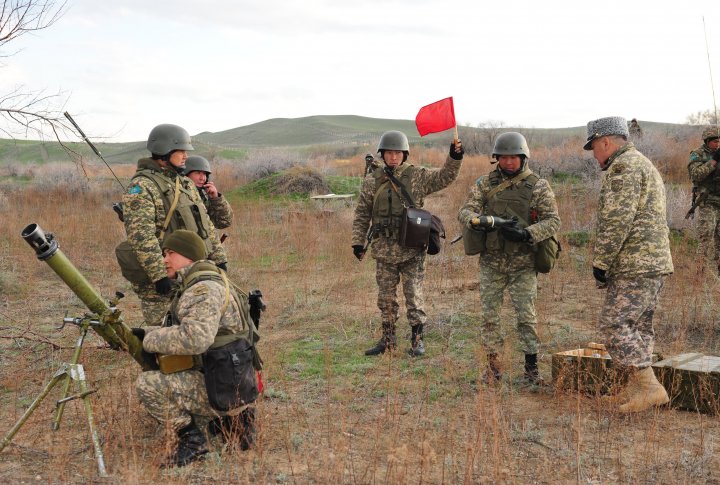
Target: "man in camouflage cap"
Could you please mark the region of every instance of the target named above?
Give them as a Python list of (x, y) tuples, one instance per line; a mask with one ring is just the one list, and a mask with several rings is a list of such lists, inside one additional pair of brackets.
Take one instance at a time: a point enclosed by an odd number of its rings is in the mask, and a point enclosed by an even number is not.
[(208, 214), (216, 229), (224, 229), (230, 227), (232, 223), (233, 213), (232, 207), (224, 196), (218, 190), (214, 182), (209, 179), (212, 173), (209, 161), (204, 157), (196, 155), (192, 155), (186, 159), (184, 174), (193, 181), (205, 205)]
[[(480, 177), (472, 187), (458, 214), (458, 221), (481, 239), (479, 265), (482, 330), (481, 337), (488, 361), (483, 382), (490, 384), (500, 381), (502, 377), (499, 355), (504, 343), (503, 333), (500, 327), (500, 311), (505, 290), (509, 293), (516, 315), (516, 325), (525, 359), (524, 379), (531, 384), (543, 384), (537, 365), (539, 339), (536, 331), (537, 319), (535, 304), (537, 293), (537, 273), (535, 269), (535, 256), (537, 244), (553, 236), (561, 225), (554, 194), (548, 182), (534, 174), (527, 165), (530, 152), (524, 136), (516, 132), (506, 132), (496, 138), (492, 155), (497, 161), (497, 166), (487, 177)], [(504, 227), (499, 230), (487, 230), (473, 224), (482, 215), (508, 219), (517, 218), (516, 227)]]
[(146, 143), (152, 157), (138, 160), (136, 173), (132, 178), (128, 192), (123, 196), (124, 222), (128, 242), (136, 259), (129, 263), (118, 257), (124, 275), (129, 273), (122, 266), (139, 265), (138, 277), (131, 279), (133, 289), (140, 299), (146, 325), (157, 325), (164, 315), (171, 298), (172, 283), (165, 272), (161, 247), (164, 238), (179, 228), (195, 231), (203, 240), (209, 254), (208, 258), (227, 270), (227, 257), (194, 183), (182, 175), (187, 157), (187, 151), (193, 150), (189, 134), (180, 126), (169, 124), (161, 124), (152, 129)]
[(627, 139), (629, 133), (626, 120), (620, 117), (606, 117), (589, 122), (587, 126), (587, 141), (583, 149), (592, 151), (603, 173), (598, 208), (593, 260), (593, 275), (600, 285), (607, 285), (607, 292), (599, 320), (599, 326), (605, 337), (605, 342), (615, 368), (628, 375), (628, 381), (616, 398), (621, 412), (637, 412), (669, 402), (667, 392), (657, 380), (651, 367), (654, 344), (653, 316), (665, 277), (673, 272), (666, 213), (665, 189), (662, 178), (652, 162), (639, 152)]
[(401, 219), (404, 207), (413, 203), (405, 200), (401, 190), (389, 179), (390, 174), (403, 185), (413, 200), (415, 207), (423, 207), (425, 197), (450, 185), (458, 176), (464, 153), (460, 139), (451, 143), (449, 154), (442, 168), (435, 170), (406, 163), (409, 155), (409, 143), (406, 135), (398, 131), (389, 131), (382, 135), (377, 149), (385, 165), (374, 169), (364, 178), (355, 212), (352, 233), (352, 247), (354, 256), (361, 260), (365, 254), (365, 243), (369, 228), (373, 238), (371, 255), (376, 261), (376, 279), (378, 286), (377, 304), (381, 313), (382, 325), (382, 336), (374, 347), (366, 351), (365, 355), (378, 355), (395, 348), (397, 343), (395, 324), (399, 317), (399, 306), (396, 288), (402, 279), (408, 322), (411, 327), (411, 341), (410, 356), (424, 355), (423, 327), (427, 320), (422, 289), (425, 271), (425, 250), (400, 246), (399, 240)]
[[(232, 303), (227, 281), (220, 269), (206, 259), (207, 255), (205, 243), (194, 231), (177, 230), (163, 242), (164, 263), (168, 277), (179, 283), (179, 289), (171, 303), (169, 312), (161, 327), (134, 328), (133, 333), (143, 340), (143, 351), (158, 355), (161, 370), (144, 372), (137, 379), (136, 388), (139, 399), (148, 412), (158, 421), (177, 433), (178, 445), (165, 466), (183, 466), (199, 458), (208, 451), (205, 434), (197, 425), (218, 417), (235, 416), (235, 437), (239, 437), (241, 446), (244, 450), (252, 443), (254, 431), (254, 408), (249, 404), (226, 412), (216, 411), (209, 402), (200, 357), (215, 342), (219, 335), (248, 335), (251, 324), (247, 305)], [(164, 369), (163, 362), (171, 362)]]
[(720, 271), (719, 265), (720, 261), (720, 171), (717, 164), (720, 160), (720, 132), (717, 126), (705, 128), (702, 132), (703, 144), (691, 152), (689, 157), (688, 172), (693, 185), (695, 201), (699, 213), (696, 226), (701, 249), (704, 254), (705, 260), (715, 271)]

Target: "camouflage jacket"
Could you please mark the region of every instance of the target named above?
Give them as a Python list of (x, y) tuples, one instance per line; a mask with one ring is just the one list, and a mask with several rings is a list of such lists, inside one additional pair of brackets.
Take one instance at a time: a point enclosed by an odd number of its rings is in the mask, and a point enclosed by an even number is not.
[(659, 173), (651, 161), (634, 148), (633, 143), (627, 143), (609, 158), (603, 173), (597, 217), (596, 236), (593, 258), (593, 266), (607, 271), (608, 276), (618, 275), (633, 276), (645, 274), (650, 275), (666, 275), (674, 272), (669, 241), (669, 230), (666, 218), (666, 203), (664, 183)]
[[(413, 170), (410, 184), (406, 188), (414, 200), (416, 207), (423, 207), (425, 197), (448, 186), (457, 178), (462, 162), (461, 160), (455, 160), (448, 156), (442, 168), (436, 169), (421, 167), (416, 167), (406, 162), (395, 169), (394, 177), (399, 178), (405, 170)], [(376, 173), (367, 174), (363, 182), (355, 211), (352, 232), (352, 245), (365, 245), (367, 232), (373, 221), (373, 209), (376, 192), (378, 188), (376, 180)], [(394, 264), (401, 263), (421, 254), (422, 250), (401, 247), (396, 233), (388, 237), (380, 235), (372, 241), (371, 254), (373, 258)], [(392, 190), (388, 185), (388, 190)]]
[[(537, 214), (537, 222), (531, 224), (526, 227), (531, 236), (533, 245), (538, 243), (556, 234), (561, 222), (554, 194), (550, 185), (545, 179), (539, 178), (533, 187), (529, 205), (530, 211)], [(489, 201), (487, 195), (494, 188), (490, 183), (491, 176), (480, 178), (470, 189), (464, 204), (460, 209), (458, 215), (458, 220), (463, 226), (468, 227), (472, 218), (482, 215), (500, 215), (498, 214), (488, 214), (487, 207)], [(509, 253), (503, 250), (489, 250), (480, 256), (480, 264), (499, 269), (511, 271), (534, 269), (534, 251), (520, 251)], [(494, 169), (503, 179), (507, 178), (499, 168)], [(503, 192), (516, 191), (515, 187), (511, 186)]]
[[(167, 275), (164, 264), (160, 241), (157, 236), (162, 229), (166, 214), (163, 198), (157, 185), (151, 180), (145, 177), (135, 177), (128, 191), (123, 197), (124, 215), (124, 223), (128, 241), (135, 252), (140, 263), (151, 281), (157, 281)], [(180, 176), (173, 170), (164, 169), (154, 160), (147, 158), (139, 160), (137, 174), (145, 170), (151, 169), (161, 173), (172, 180), (179, 176), (183, 190), (200, 208), (204, 208), (201, 198), (192, 181), (186, 177)], [(212, 226), (208, 231), (208, 239), (210, 243), (209, 259), (218, 263), (227, 262), (227, 256)], [(167, 188), (172, 192), (174, 187)]]
[(707, 204), (711, 204), (716, 206), (720, 206), (720, 170), (717, 170), (712, 158), (713, 152), (708, 148), (706, 143), (694, 150), (690, 154), (689, 159), (688, 170), (689, 176), (694, 186), (698, 187), (701, 191), (696, 195), (699, 197), (698, 204), (700, 206)]
[(222, 194), (217, 194), (219, 196), (213, 199), (208, 197), (203, 198), (208, 214), (215, 228), (220, 229), (224, 229), (229, 227), (232, 225), (233, 215), (233, 210), (230, 204)]
[[(194, 283), (180, 294), (176, 309), (177, 321), (172, 326), (162, 327), (147, 327), (142, 347), (149, 352), (170, 355), (198, 355), (204, 353), (213, 343), (218, 332), (225, 333), (242, 333), (247, 331), (237, 307), (232, 304), (226, 305), (226, 288), (221, 282), (204, 280)], [(178, 271), (178, 279), (182, 280), (191, 269), (192, 265)]]

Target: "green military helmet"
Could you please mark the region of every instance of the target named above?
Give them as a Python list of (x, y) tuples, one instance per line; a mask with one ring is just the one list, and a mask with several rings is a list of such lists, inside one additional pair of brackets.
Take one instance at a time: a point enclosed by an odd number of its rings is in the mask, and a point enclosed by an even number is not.
[(212, 172), (209, 162), (206, 158), (198, 155), (193, 155), (188, 157), (185, 163), (185, 167), (183, 173), (184, 175), (188, 175), (190, 172), (197, 171), (201, 171), (207, 173), (209, 176)]
[(703, 130), (702, 135), (702, 140), (706, 143), (711, 140), (714, 139), (720, 138), (720, 129), (716, 126), (714, 127), (708, 127)]
[(189, 133), (183, 128), (177, 125), (171, 124), (161, 124), (153, 128), (149, 135), (147, 143), (147, 149), (153, 154), (164, 156), (175, 150), (182, 150), (189, 151), (194, 150)]
[(496, 138), (492, 153), (492, 157), (495, 158), (502, 155), (522, 155), (526, 158), (530, 158), (530, 151), (526, 139), (522, 134), (515, 132), (507, 132), (501, 134)]
[(377, 152), (380, 152), (384, 150), (402, 151), (409, 155), (409, 144), (407, 136), (403, 133), (399, 131), (389, 131), (382, 134), (380, 139)]

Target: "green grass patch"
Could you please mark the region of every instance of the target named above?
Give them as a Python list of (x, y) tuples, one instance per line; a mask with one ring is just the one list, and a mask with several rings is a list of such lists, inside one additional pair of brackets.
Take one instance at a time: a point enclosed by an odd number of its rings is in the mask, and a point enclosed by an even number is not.
[(570, 246), (581, 247), (585, 247), (589, 244), (591, 237), (590, 233), (587, 231), (572, 231), (565, 234), (566, 240)]
[(351, 194), (359, 195), (359, 194), (363, 179), (361, 177), (341, 176), (326, 176), (325, 179), (329, 186), (332, 193), (339, 194)]
[(361, 376), (376, 366), (378, 359), (369, 359), (352, 346), (346, 343), (335, 341), (325, 341), (317, 334), (292, 343), (290, 347), (283, 354), (282, 362), (287, 369), (299, 379), (309, 379), (333, 376)]

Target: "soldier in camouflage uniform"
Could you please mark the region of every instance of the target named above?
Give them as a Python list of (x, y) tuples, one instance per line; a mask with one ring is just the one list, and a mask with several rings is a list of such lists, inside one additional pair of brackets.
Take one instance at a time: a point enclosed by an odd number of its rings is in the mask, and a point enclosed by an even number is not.
[[(128, 241), (145, 276), (142, 280), (131, 281), (133, 289), (140, 299), (145, 322), (149, 325), (157, 325), (164, 315), (171, 298), (172, 284), (165, 271), (161, 249), (162, 238), (181, 228), (196, 231), (206, 244), (210, 259), (223, 269), (227, 270), (227, 256), (217, 237), (215, 229), (207, 214), (205, 207), (193, 182), (182, 175), (188, 150), (193, 150), (188, 132), (176, 125), (165, 124), (156, 126), (149, 135), (147, 147), (153, 156), (138, 160), (136, 173), (131, 182), (128, 192), (123, 196), (124, 222)], [(165, 217), (172, 207), (173, 213), (170, 218)]]
[(629, 375), (629, 380), (618, 397), (620, 412), (636, 412), (669, 402), (667, 392), (655, 377), (651, 364), (654, 342), (653, 316), (665, 277), (673, 272), (666, 215), (666, 204), (664, 183), (654, 164), (627, 142), (628, 133), (626, 119), (619, 117), (609, 117), (592, 121), (587, 124), (588, 139), (583, 149), (592, 151), (603, 172), (593, 257), (593, 276), (602, 285), (607, 285), (607, 292), (599, 321), (614, 367)]
[(209, 179), (212, 171), (208, 160), (201, 156), (193, 155), (188, 157), (186, 161), (184, 174), (193, 181), (205, 205), (208, 214), (216, 229), (224, 229), (230, 227), (232, 223), (233, 213), (232, 207), (215, 186), (214, 182)]
[(689, 175), (694, 187), (694, 195), (699, 213), (696, 226), (701, 248), (704, 254), (706, 262), (715, 270), (720, 271), (718, 265), (720, 257), (720, 172), (717, 168), (720, 157), (720, 135), (717, 127), (704, 128), (702, 135), (703, 144), (690, 153), (688, 168)]
[(238, 413), (242, 433), (239, 438), (244, 449), (252, 442), (254, 430), (254, 409), (248, 405), (225, 413), (213, 409), (209, 402), (203, 374), (197, 358), (213, 344), (217, 335), (249, 334), (249, 314), (244, 313), (239, 305), (229, 304), (226, 286), (220, 281), (196, 278), (187, 283), (187, 276), (200, 268), (207, 256), (205, 244), (196, 233), (185, 230), (178, 230), (165, 239), (163, 245), (164, 261), (168, 276), (180, 282), (180, 290), (174, 297), (168, 319), (170, 326), (138, 328), (133, 329), (133, 333), (143, 340), (143, 351), (166, 356), (192, 356), (189, 363), (192, 367), (168, 373), (159, 370), (144, 372), (136, 379), (137, 396), (150, 415), (177, 433), (179, 440), (177, 448), (166, 464), (182, 466), (195, 460), (208, 451), (205, 435), (198, 426), (196, 422)]
[(423, 327), (427, 319), (425, 311), (422, 287), (425, 271), (425, 251), (401, 246), (399, 242), (400, 222), (405, 202), (400, 188), (391, 183), (387, 174), (392, 174), (408, 191), (416, 207), (423, 207), (425, 197), (446, 187), (458, 177), (464, 152), (460, 141), (456, 140), (450, 147), (450, 153), (441, 169), (430, 169), (406, 163), (409, 155), (409, 143), (405, 134), (398, 131), (390, 131), (383, 134), (380, 140), (378, 150), (384, 162), (384, 167), (377, 167), (364, 178), (355, 212), (352, 234), (353, 254), (361, 260), (365, 253), (365, 244), (369, 228), (373, 238), (371, 255), (376, 261), (376, 279), (378, 286), (378, 297), (377, 304), (382, 318), (382, 336), (374, 347), (366, 351), (365, 355), (378, 355), (396, 347), (396, 322), (399, 317), (399, 305), (397, 295), (397, 287), (401, 280), (407, 311), (407, 318), (411, 328), (411, 343), (410, 354), (415, 356), (424, 354)]
[[(480, 177), (472, 187), (458, 215), (459, 223), (475, 232), (483, 241), (479, 262), (482, 329), (482, 342), (487, 354), (488, 364), (483, 380), (487, 383), (498, 382), (502, 377), (498, 354), (503, 345), (504, 340), (500, 324), (500, 311), (505, 290), (509, 293), (517, 318), (516, 326), (525, 358), (524, 378), (532, 384), (542, 384), (537, 365), (539, 341), (536, 330), (537, 318), (535, 308), (537, 293), (537, 273), (535, 269), (535, 259), (536, 245), (555, 234), (561, 224), (554, 194), (548, 182), (534, 174), (526, 164), (530, 153), (526, 140), (520, 133), (508, 132), (497, 136), (492, 155), (499, 165), (486, 177)], [(477, 226), (477, 219), (482, 215), (518, 220), (515, 226), (492, 230), (483, 229)]]

